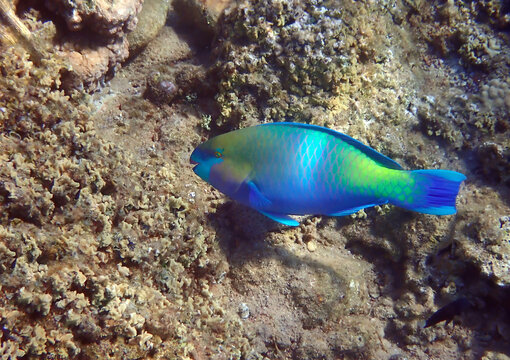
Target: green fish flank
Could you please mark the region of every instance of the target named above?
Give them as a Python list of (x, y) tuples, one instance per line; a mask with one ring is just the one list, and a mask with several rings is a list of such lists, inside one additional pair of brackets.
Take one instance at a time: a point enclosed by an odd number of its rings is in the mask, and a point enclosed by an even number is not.
[(418, 212), (439, 215), (454, 214), (456, 197), (461, 183), (466, 178), (463, 174), (446, 170), (403, 170), (399, 164), (347, 135), (323, 127), (294, 123), (273, 123), (242, 129), (215, 137), (198, 146), (191, 155), (190, 161), (197, 164), (194, 169), (197, 175), (225, 194), (275, 220), (288, 225), (299, 224), (288, 215), (303, 215), (307, 214), (341, 216), (351, 214), (364, 208), (388, 203)]

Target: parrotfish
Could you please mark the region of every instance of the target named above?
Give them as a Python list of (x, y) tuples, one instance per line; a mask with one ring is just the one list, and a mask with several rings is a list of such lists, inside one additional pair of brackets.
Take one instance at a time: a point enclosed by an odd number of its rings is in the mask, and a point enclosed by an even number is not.
[(229, 197), (256, 210), (270, 218), (285, 225), (298, 226), (298, 222), (288, 215), (318, 215), (341, 216), (352, 214), (365, 208), (389, 203), (403, 208), (426, 214), (447, 215), (456, 213), (455, 203), (461, 182), (467, 178), (462, 173), (446, 170), (405, 170), (396, 162), (366, 145), (346, 135), (328, 128), (300, 123), (269, 123), (233, 131), (211, 138), (198, 146), (191, 155), (190, 162), (197, 165), (192, 169), (198, 176)]

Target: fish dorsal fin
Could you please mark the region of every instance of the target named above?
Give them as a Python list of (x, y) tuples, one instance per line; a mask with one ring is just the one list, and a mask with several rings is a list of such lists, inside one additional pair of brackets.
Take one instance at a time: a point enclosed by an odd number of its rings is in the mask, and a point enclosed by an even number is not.
[(259, 125), (260, 126), (277, 126), (277, 125), (303, 128), (304, 129), (317, 131), (326, 133), (336, 137), (345, 142), (355, 147), (376, 162), (383, 166), (391, 169), (402, 170), (401, 165), (396, 162), (388, 157), (380, 153), (368, 146), (353, 138), (349, 136), (331, 129), (315, 125), (298, 123), (286, 122), (280, 122), (276, 123), (270, 123)]

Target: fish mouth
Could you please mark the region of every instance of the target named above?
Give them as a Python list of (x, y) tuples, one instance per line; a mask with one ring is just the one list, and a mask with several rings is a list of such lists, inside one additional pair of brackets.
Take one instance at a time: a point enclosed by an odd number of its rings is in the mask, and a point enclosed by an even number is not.
[(200, 160), (200, 157), (197, 151), (197, 149), (195, 149), (192, 153), (189, 160), (190, 164), (195, 165), (193, 168), (194, 169), (199, 165), (199, 161), (196, 160)]
[(192, 159), (190, 159), (190, 164), (194, 165), (192, 167), (192, 169), (195, 173), (197, 168), (200, 164), (200, 163)]

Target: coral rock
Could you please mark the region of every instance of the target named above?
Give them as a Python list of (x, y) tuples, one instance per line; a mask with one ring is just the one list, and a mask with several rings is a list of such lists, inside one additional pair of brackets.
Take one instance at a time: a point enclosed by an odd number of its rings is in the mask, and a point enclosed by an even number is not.
[(130, 51), (137, 51), (148, 44), (153, 39), (154, 39), (161, 29), (165, 24), (170, 3), (169, 0), (146, 0), (144, 2), (142, 10), (138, 16), (138, 23), (134, 31), (129, 34), (128, 37)]
[(73, 70), (63, 79), (63, 86), (66, 88), (81, 88), (82, 86), (89, 89), (94, 89), (98, 81), (104, 77), (106, 73), (117, 67), (119, 63), (125, 60), (128, 56), (128, 44), (125, 38), (109, 46), (103, 46), (78, 50), (66, 50), (62, 51), (62, 55), (69, 60)]
[(60, 1), (46, 1), (46, 5), (50, 10), (63, 16), (70, 30), (75, 31), (86, 28), (103, 35), (120, 35), (128, 31), (132, 31), (136, 25), (137, 20), (136, 16), (142, 7), (143, 0), (124, 0), (112, 2), (103, 0), (83, 1)]

